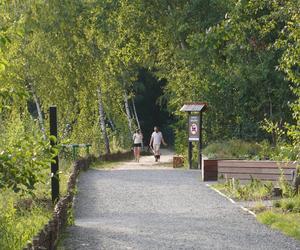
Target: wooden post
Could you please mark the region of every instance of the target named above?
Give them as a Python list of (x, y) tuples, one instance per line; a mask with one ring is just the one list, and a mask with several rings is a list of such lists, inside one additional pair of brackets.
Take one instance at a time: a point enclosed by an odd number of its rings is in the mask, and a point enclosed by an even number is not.
[[(55, 203), (59, 198), (59, 173), (58, 175), (59, 166), (58, 155), (56, 155), (51, 163), (51, 190), (52, 202)], [(57, 110), (56, 106), (51, 106), (49, 111), (50, 115), (50, 136), (52, 136), (56, 138), (56, 140), (50, 140), (51, 146), (53, 146), (57, 145), (57, 137), (58, 139), (57, 132)]]
[[(188, 140), (188, 157), (189, 169), (193, 168), (192, 167), (192, 142)], [(188, 137), (189, 135), (189, 117), (191, 113), (192, 112), (188, 112), (188, 120), (187, 118), (188, 122), (187, 127), (188, 133)]]
[(193, 146), (191, 141), (189, 141), (188, 144), (188, 155), (189, 161), (188, 159), (189, 164), (189, 168), (192, 169), (192, 152)]
[(198, 161), (199, 161), (198, 165), (201, 170), (202, 168), (202, 112), (200, 112), (200, 116), (199, 129), (199, 152)]

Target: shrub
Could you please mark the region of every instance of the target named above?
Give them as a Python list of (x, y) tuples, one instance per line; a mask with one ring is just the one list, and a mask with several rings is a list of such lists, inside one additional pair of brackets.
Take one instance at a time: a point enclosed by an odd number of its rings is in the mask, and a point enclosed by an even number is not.
[(280, 207), (285, 211), (299, 213), (300, 211), (300, 195), (297, 195), (297, 196), (289, 198), (282, 199), (280, 202)]
[(262, 146), (257, 143), (248, 142), (236, 139), (233, 139), (228, 141), (222, 142), (217, 142), (209, 144), (203, 151), (204, 155), (211, 159), (213, 158), (216, 159), (250, 159), (257, 158), (260, 153), (262, 149)]
[(296, 150), (291, 150), (291, 145), (284, 142), (278, 142), (275, 146), (271, 146), (269, 142), (265, 140), (259, 143), (255, 142), (250, 142), (237, 139), (233, 139), (227, 141), (219, 142), (215, 142), (208, 145), (203, 151), (204, 155), (211, 159), (247, 159), (262, 160), (266, 159), (270, 160), (281, 161), (297, 160), (298, 155)]
[(300, 213), (300, 194), (293, 196), (295, 197), (284, 198), (280, 200), (277, 200), (273, 202), (273, 206), (277, 208), (281, 208), (284, 212), (287, 212)]
[(238, 180), (230, 179), (225, 182), (224, 187), (225, 191), (231, 196), (237, 199), (242, 200), (262, 200), (268, 198), (272, 195), (273, 184), (270, 182), (266, 183), (262, 183), (261, 181), (254, 179), (252, 179), (250, 183), (244, 184), (242, 186)]
[(32, 193), (36, 185), (41, 179), (41, 175), (43, 168), (48, 168), (54, 153), (57, 153), (52, 150), (49, 141), (45, 141), (39, 131), (37, 123), (30, 118), (27, 119), (25, 123), (21, 120), (20, 115), (12, 113), (11, 120), (3, 126), (3, 133), (0, 139), (0, 189), (4, 189), (8, 188), (13, 190), (15, 192), (28, 192)]
[(281, 204), (281, 206), (284, 210), (289, 211), (293, 211), (294, 207), (294, 203), (293, 200), (289, 199), (285, 199), (287, 200), (283, 200)]

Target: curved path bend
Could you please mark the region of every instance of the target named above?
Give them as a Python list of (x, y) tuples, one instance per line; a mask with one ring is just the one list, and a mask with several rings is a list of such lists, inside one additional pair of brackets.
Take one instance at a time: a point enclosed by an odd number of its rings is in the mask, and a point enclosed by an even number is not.
[(78, 186), (78, 193), (75, 200), (75, 225), (67, 228), (66, 236), (60, 249), (74, 250), (125, 249), (262, 249), (266, 250), (300, 249), (300, 242), (290, 238), (257, 222), (253, 216), (243, 211), (237, 206), (210, 189), (200, 181), (199, 171), (183, 170), (176, 170), (166, 167), (172, 155), (165, 152), (160, 164), (154, 163), (153, 157), (143, 157), (139, 163), (131, 162), (125, 162), (111, 170), (100, 170), (92, 169), (81, 174)]

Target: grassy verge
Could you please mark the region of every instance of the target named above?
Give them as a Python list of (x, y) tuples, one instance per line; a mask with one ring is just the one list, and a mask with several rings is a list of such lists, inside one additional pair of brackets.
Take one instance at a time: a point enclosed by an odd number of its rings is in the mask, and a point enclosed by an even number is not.
[(300, 240), (300, 194), (287, 198), (280, 199), (273, 202), (272, 208), (265, 207), (261, 201), (265, 199), (270, 198), (272, 193), (272, 184), (264, 183), (254, 180), (252, 182), (244, 185), (230, 181), (223, 183), (219, 183), (212, 186), (230, 197), (237, 200), (253, 200), (259, 202), (250, 209), (256, 213), (258, 221), (269, 226), (274, 229), (280, 230), (285, 234)]
[(281, 231), (285, 234), (300, 240), (300, 213), (284, 213), (277, 211), (278, 212), (272, 211), (266, 211), (259, 214), (258, 214), (257, 218), (260, 222), (269, 226), (274, 229), (277, 229)]
[(229, 180), (224, 183), (220, 183), (213, 185), (213, 187), (220, 191), (224, 193), (228, 196), (234, 199), (238, 200), (257, 201), (269, 199), (272, 195), (273, 184), (270, 182), (261, 182), (258, 180), (253, 179), (250, 183), (245, 184), (241, 185), (239, 181)]
[(5, 250), (16, 249), (22, 249), (26, 244), (39, 230), (43, 225), (47, 223), (52, 213), (52, 206), (47, 199), (43, 200), (37, 198), (35, 199), (30, 198), (20, 197), (8, 189), (7, 191), (1, 193), (0, 198), (0, 243), (1, 249), (7, 249)]
[[(43, 173), (42, 181), (37, 185), (33, 195), (19, 195), (10, 190), (1, 191), (0, 196), (0, 249), (11, 250), (22, 249), (43, 226), (48, 222), (52, 215), (53, 207), (51, 200), (50, 168)], [(66, 195), (68, 177), (71, 171), (71, 162), (62, 160), (60, 163), (60, 193), (62, 197), (65, 193)]]

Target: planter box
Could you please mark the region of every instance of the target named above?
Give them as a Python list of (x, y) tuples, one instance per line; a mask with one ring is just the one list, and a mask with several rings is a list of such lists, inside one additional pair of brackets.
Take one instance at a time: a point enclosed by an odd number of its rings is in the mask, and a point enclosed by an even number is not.
[(173, 168), (176, 168), (183, 167), (184, 163), (184, 157), (182, 156), (175, 156), (177, 155), (173, 156)]
[(283, 162), (269, 161), (259, 161), (237, 160), (218, 160), (218, 179), (222, 178), (229, 179), (234, 178), (243, 181), (248, 181), (252, 179), (252, 178), (264, 181), (268, 181), (277, 182), (281, 175), (281, 170), (285, 178), (288, 182), (292, 182), (293, 175), (293, 171), (295, 171), (297, 164), (292, 162), (287, 163)]
[(277, 182), (281, 175), (281, 170), (287, 182), (292, 182), (293, 176), (293, 170), (294, 172), (298, 163), (296, 162), (290, 162), (262, 161), (240, 160), (215, 160), (204, 160), (202, 172), (202, 181), (214, 181), (224, 179), (230, 179), (234, 178), (244, 182), (250, 181), (252, 178), (264, 181), (268, 181)]
[(204, 160), (203, 163), (204, 163), (202, 169), (202, 181), (217, 181), (218, 179), (218, 160)]

